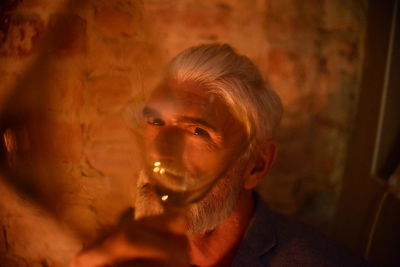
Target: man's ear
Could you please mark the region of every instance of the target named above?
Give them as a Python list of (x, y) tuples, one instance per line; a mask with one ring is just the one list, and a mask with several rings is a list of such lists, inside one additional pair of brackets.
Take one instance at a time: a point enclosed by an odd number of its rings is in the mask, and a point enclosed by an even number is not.
[(269, 140), (261, 145), (261, 146), (251, 157), (248, 164), (245, 175), (244, 184), (244, 189), (249, 190), (254, 189), (259, 183), (267, 174), (275, 161), (277, 152), (277, 145), (275, 141)]

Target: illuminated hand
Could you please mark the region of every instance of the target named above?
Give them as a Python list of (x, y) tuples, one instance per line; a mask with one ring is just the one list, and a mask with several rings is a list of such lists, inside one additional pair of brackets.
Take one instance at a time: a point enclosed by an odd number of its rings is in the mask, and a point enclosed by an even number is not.
[[(157, 266), (168, 266), (185, 267), (189, 266), (189, 259), (187, 250), (188, 246), (188, 242), (185, 233), (186, 223), (184, 217), (169, 214), (145, 218), (125, 223), (104, 239), (79, 253), (73, 260), (70, 267), (97, 267), (115, 265), (134, 260), (142, 262), (158, 262)], [(151, 264), (146, 264), (143, 266), (148, 266)]]

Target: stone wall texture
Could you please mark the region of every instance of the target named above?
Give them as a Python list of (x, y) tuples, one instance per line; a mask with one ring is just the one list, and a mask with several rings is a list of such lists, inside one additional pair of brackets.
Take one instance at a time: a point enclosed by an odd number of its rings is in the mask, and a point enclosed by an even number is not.
[(0, 266), (67, 266), (72, 255), (94, 236), (117, 221), (122, 211), (132, 205), (135, 193), (134, 185), (138, 169), (138, 150), (135, 139), (122, 115), (129, 103), (140, 97), (144, 90), (154, 87), (165, 63), (173, 56), (187, 47), (201, 43), (227, 42), (256, 63), (282, 98), (285, 111), (281, 129), (278, 135), (279, 153), (276, 166), (258, 189), (272, 208), (283, 213), (294, 215), (324, 231), (328, 230), (340, 190), (343, 167), (357, 99), (361, 71), (367, 6), (366, 0), (250, 0), (88, 0), (66, 2), (61, 0), (7, 0), (0, 3), (0, 104), (1, 110), (12, 102), (23, 103), (32, 110), (40, 110), (33, 121), (39, 133), (35, 147), (46, 164), (35, 168), (36, 180), (32, 178), (46, 197), (45, 201), (22, 194), (5, 173), (0, 180)]

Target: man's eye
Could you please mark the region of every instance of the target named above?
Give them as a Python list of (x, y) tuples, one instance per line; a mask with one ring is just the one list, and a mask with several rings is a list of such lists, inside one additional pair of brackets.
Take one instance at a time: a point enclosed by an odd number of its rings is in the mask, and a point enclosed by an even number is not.
[(164, 121), (158, 118), (147, 118), (147, 123), (151, 125), (159, 126), (163, 126), (165, 124)]
[(193, 134), (196, 136), (206, 137), (208, 138), (210, 137), (209, 133), (205, 130), (201, 128), (197, 127), (194, 130)]

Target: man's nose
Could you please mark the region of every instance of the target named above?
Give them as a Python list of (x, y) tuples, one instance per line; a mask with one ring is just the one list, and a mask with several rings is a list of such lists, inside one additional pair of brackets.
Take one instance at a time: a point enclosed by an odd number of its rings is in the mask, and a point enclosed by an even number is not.
[(164, 127), (159, 132), (156, 137), (154, 141), (153, 147), (155, 151), (152, 152), (156, 154), (155, 156), (160, 159), (169, 160), (176, 160), (181, 158), (182, 156), (185, 145), (185, 138), (184, 131), (174, 126)]

